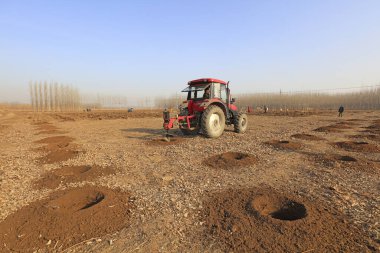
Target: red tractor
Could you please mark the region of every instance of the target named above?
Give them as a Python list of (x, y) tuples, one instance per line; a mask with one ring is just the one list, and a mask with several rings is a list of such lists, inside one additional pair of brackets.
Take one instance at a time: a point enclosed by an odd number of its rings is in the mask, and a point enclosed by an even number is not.
[(234, 105), (235, 99), (231, 98), (229, 86), (229, 82), (224, 81), (212, 78), (204, 78), (200, 79), (194, 80), (188, 82), (188, 87), (181, 92), (187, 92), (187, 101), (184, 101), (180, 108), (180, 113), (174, 117), (170, 117), (170, 113), (166, 109), (163, 113), (164, 122), (163, 127), (167, 132), (173, 127), (175, 122), (178, 121), (178, 126), (184, 135), (195, 135), (201, 131), (206, 137), (213, 138), (219, 137), (223, 132), (226, 125), (234, 125), (235, 132), (242, 133), (246, 131), (248, 123), (247, 115), (243, 112), (239, 112), (237, 106)]

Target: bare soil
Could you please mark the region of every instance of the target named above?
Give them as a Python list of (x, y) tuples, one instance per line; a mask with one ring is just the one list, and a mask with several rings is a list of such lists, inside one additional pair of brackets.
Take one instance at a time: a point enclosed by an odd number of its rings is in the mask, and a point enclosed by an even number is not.
[(351, 129), (353, 124), (355, 123), (340, 122), (338, 123), (331, 125), (319, 127), (315, 129), (314, 130), (314, 131), (319, 132), (341, 132), (348, 129)]
[(117, 171), (111, 168), (107, 167), (104, 168), (99, 166), (82, 165), (84, 166), (65, 166), (55, 170), (47, 172), (42, 178), (35, 182), (35, 186), (39, 189), (45, 188), (49, 188), (53, 189), (58, 187), (61, 184), (65, 184), (84, 181), (93, 180), (99, 177), (113, 174)]
[(297, 150), (302, 148), (302, 143), (298, 142), (296, 142), (288, 140), (274, 140), (266, 142), (266, 144), (273, 146), (273, 147), (278, 149), (293, 150)]
[(317, 136), (309, 134), (295, 134), (290, 137), (292, 137), (298, 139), (312, 141), (318, 141), (325, 140), (324, 138)]
[(379, 147), (374, 144), (362, 141), (341, 141), (343, 142), (338, 142), (332, 143), (332, 145), (349, 151), (366, 152), (373, 152), (377, 153), (380, 152), (380, 151)]
[(35, 143), (42, 143), (46, 145), (32, 149), (36, 151), (41, 151), (45, 153), (45, 156), (38, 158), (38, 162), (42, 164), (46, 163), (50, 164), (64, 161), (75, 158), (81, 152), (77, 150), (77, 145), (72, 143), (74, 138), (67, 136), (51, 136), (53, 137), (48, 137), (35, 141)]
[(215, 155), (204, 160), (204, 164), (210, 167), (217, 169), (232, 169), (251, 165), (257, 163), (258, 159), (255, 157), (251, 155), (243, 153), (237, 152), (228, 152), (216, 155)]
[(148, 140), (146, 144), (149, 145), (161, 146), (165, 146), (182, 143), (183, 142), (185, 141), (185, 138), (179, 137), (166, 137), (163, 135), (162, 137), (149, 140)]
[(265, 188), (239, 189), (231, 189), (213, 194), (206, 203), (203, 215), (206, 223), (206, 236), (209, 240), (218, 242), (213, 246), (214, 250), (219, 249), (223, 252), (235, 251), (240, 252), (304, 252), (308, 251), (325, 252), (360, 252), (372, 250), (374, 246), (362, 247), (368, 242), (362, 241), (361, 232), (356, 228), (348, 224), (347, 218), (331, 210), (322, 203), (312, 202), (292, 194), (280, 193), (273, 189)]
[[(61, 113), (34, 113), (29, 111), (0, 109), (0, 136), (0, 252), (240, 252), (380, 252), (380, 186), (380, 147), (378, 130), (374, 125), (380, 123), (380, 111), (347, 111), (342, 119), (334, 111), (256, 114), (248, 115), (250, 124), (245, 134), (237, 134), (229, 126), (220, 138), (208, 139), (201, 135), (186, 137), (177, 129), (170, 131), (174, 136), (171, 142), (163, 141), (162, 111), (137, 111), (131, 114), (124, 111), (104, 111)], [(331, 125), (340, 132), (319, 132), (314, 129)], [(62, 133), (42, 131), (58, 131)]]
[(129, 201), (130, 194), (101, 187), (87, 187), (76, 188), (55, 192), (45, 199), (31, 203), (6, 218), (0, 225), (0, 243), (4, 246), (3, 250), (22, 252), (32, 252), (44, 247), (47, 251), (62, 251), (66, 249), (71, 245), (99, 236), (115, 232), (128, 225), (131, 205)]
[(89, 120), (99, 120), (120, 119), (137, 118), (158, 117), (162, 117), (162, 110), (158, 110), (154, 109), (155, 110), (134, 110), (133, 112), (129, 112), (126, 110), (94, 110), (90, 112), (73, 112), (51, 113), (49, 116), (60, 121), (72, 121), (88, 119)]

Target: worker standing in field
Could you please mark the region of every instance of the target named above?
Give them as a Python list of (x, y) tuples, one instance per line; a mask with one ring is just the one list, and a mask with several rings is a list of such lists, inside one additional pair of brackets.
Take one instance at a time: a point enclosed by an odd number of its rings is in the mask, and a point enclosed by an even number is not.
[(345, 108), (341, 105), (338, 110), (339, 114), (338, 113), (338, 117), (342, 117), (343, 115), (344, 109)]

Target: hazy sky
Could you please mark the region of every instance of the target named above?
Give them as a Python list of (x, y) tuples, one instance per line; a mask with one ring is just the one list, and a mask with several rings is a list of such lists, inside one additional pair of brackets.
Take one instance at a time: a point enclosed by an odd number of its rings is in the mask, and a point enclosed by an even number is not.
[(324, 0), (306, 1), (302, 0), (254, 1), (194, 1), (146, 1), (142, 0), (128, 1), (62, 0), (34, 1), (0, 0), (0, 101), (28, 101), (28, 82), (44, 80), (74, 85), (84, 93), (135, 96), (151, 96), (171, 94), (184, 88), (188, 80), (204, 77), (213, 77), (230, 81), (234, 93), (252, 92), (305, 90), (380, 84), (380, 0)]

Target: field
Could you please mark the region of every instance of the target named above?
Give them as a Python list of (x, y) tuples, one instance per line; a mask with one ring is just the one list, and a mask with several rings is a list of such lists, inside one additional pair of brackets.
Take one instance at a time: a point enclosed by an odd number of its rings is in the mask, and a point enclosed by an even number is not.
[(201, 136), (185, 137), (176, 129), (172, 132), (175, 136), (168, 142), (163, 140), (161, 111), (103, 111), (59, 113), (34, 113), (22, 110), (0, 109), (0, 252), (306, 252), (379, 252), (380, 241), (380, 111), (348, 111), (339, 119), (335, 111), (273, 113), (249, 115), (249, 128), (245, 134), (236, 134), (230, 126), (219, 139), (207, 139)]

